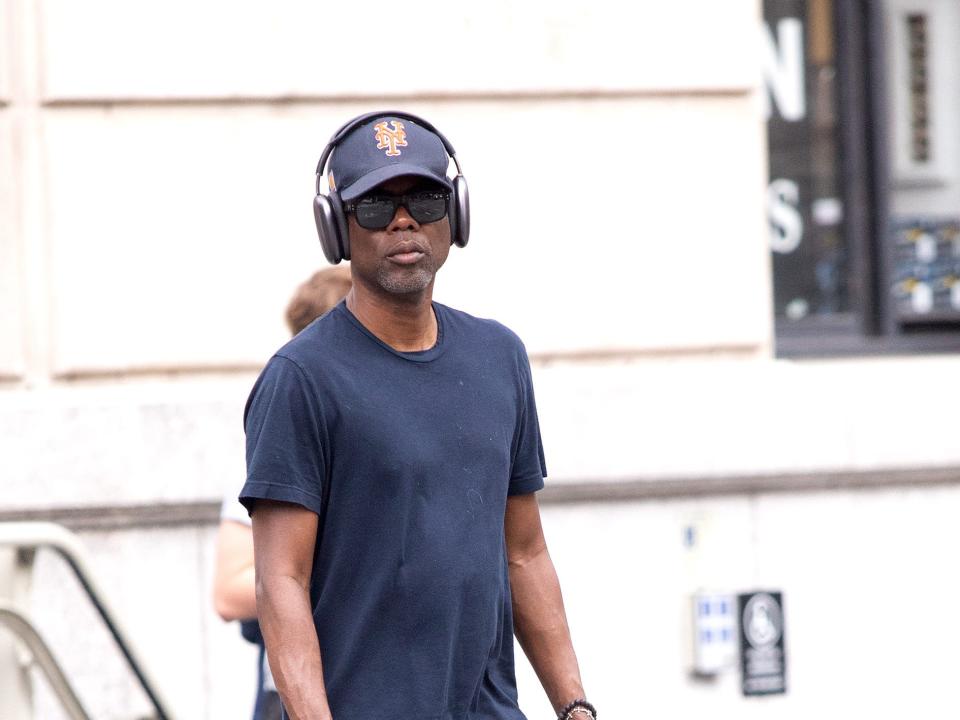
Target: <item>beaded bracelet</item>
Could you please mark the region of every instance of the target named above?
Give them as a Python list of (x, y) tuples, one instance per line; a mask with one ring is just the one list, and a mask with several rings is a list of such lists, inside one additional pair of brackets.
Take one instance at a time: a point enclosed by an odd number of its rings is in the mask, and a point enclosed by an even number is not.
[(596, 720), (597, 716), (597, 712), (595, 707), (583, 698), (579, 698), (572, 701), (558, 713), (558, 720), (573, 720), (572, 716), (576, 713), (587, 713), (592, 720)]

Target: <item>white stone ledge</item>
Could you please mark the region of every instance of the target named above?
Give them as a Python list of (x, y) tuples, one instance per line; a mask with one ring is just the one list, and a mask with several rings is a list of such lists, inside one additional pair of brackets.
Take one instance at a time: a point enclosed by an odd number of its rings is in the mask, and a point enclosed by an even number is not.
[[(649, 502), (682, 499), (764, 495), (780, 493), (816, 493), (820, 492), (949, 486), (960, 486), (960, 466), (919, 468), (891, 468), (868, 471), (823, 471), (795, 474), (647, 479), (583, 480), (550, 483), (537, 495), (541, 505), (576, 505), (600, 503)], [(46, 521), (61, 524), (74, 531), (100, 531), (125, 529), (209, 526), (219, 524), (222, 498), (204, 500), (126, 505), (78, 505), (34, 508), (0, 509), (0, 522)]]
[[(908, 480), (915, 471), (930, 479), (960, 466), (952, 409), (942, 397), (955, 378), (955, 358), (949, 356), (818, 362), (682, 360), (599, 364), (558, 364), (533, 370), (552, 493), (624, 493), (756, 491), (778, 482), (790, 489), (818, 489), (818, 484), (852, 486), (859, 480), (881, 483), (886, 476)], [(255, 376), (144, 381), (39, 390), (0, 390), (0, 475), (4, 483), (4, 506), (10, 510), (79, 506), (138, 505), (208, 501), (240, 487), (244, 474), (243, 406)]]
[(31, 390), (0, 390), (0, 475), (4, 484), (6, 509), (181, 502), (217, 497), (234, 484), (239, 488), (244, 476), (243, 404), (256, 376), (254, 372), (242, 377), (106, 382)]
[(555, 365), (536, 372), (538, 404), (549, 470), (555, 482), (578, 481), (585, 477), (607, 482), (625, 478), (711, 477), (881, 470), (891, 468), (960, 466), (960, 445), (956, 441), (955, 409), (945, 399), (945, 389), (955, 385), (956, 357), (949, 355), (812, 361), (740, 361), (697, 358), (600, 365)]

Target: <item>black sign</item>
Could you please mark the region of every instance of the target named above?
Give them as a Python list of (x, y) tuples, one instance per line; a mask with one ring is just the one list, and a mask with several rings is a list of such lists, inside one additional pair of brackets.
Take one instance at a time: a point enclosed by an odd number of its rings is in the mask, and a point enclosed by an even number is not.
[(745, 696), (780, 694), (786, 693), (786, 675), (782, 594), (778, 592), (755, 592), (738, 595), (738, 615), (740, 622), (740, 644), (742, 691)]
[(843, 205), (838, 176), (838, 138), (836, 119), (834, 43), (831, 12), (814, 12), (810, 0), (764, 0), (762, 58), (767, 116), (770, 184), (767, 193), (767, 211), (773, 260), (775, 313), (778, 319), (798, 320), (809, 315), (828, 315), (848, 311), (846, 245), (842, 232)]

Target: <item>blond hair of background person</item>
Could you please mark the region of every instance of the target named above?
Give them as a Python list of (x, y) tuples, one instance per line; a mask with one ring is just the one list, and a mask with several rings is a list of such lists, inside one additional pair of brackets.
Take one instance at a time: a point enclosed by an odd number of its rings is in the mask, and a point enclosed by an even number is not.
[[(264, 655), (262, 637), (256, 624), (256, 610), (253, 538), (249, 516), (237, 499), (235, 491), (231, 491), (224, 500), (218, 532), (213, 594), (214, 609), (224, 621), (242, 621), (244, 637), (260, 646), (260, 668), (257, 698), (253, 718), (257, 720), (280, 719), (279, 699)], [(317, 271), (297, 288), (286, 309), (285, 318), (292, 335), (296, 335), (314, 320), (329, 311), (347, 294), (351, 286), (350, 270), (346, 267), (336, 267)]]

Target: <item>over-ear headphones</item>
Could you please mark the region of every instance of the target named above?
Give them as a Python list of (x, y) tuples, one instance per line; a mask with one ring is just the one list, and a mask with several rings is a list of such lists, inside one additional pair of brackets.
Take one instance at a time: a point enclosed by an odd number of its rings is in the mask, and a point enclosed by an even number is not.
[(349, 234), (344, 204), (336, 187), (331, 187), (328, 194), (322, 194), (320, 189), (321, 181), (327, 170), (326, 165), (335, 148), (356, 129), (375, 118), (397, 118), (411, 121), (433, 134), (442, 142), (445, 151), (456, 167), (457, 175), (451, 181), (453, 189), (448, 200), (447, 211), (451, 234), (451, 243), (461, 247), (466, 246), (469, 238), (469, 199), (466, 182), (452, 144), (431, 123), (411, 113), (391, 111), (377, 111), (363, 114), (349, 121), (334, 133), (320, 157), (316, 171), (316, 187), (313, 208), (320, 243), (326, 258), (331, 264), (338, 264), (342, 259), (350, 260)]

